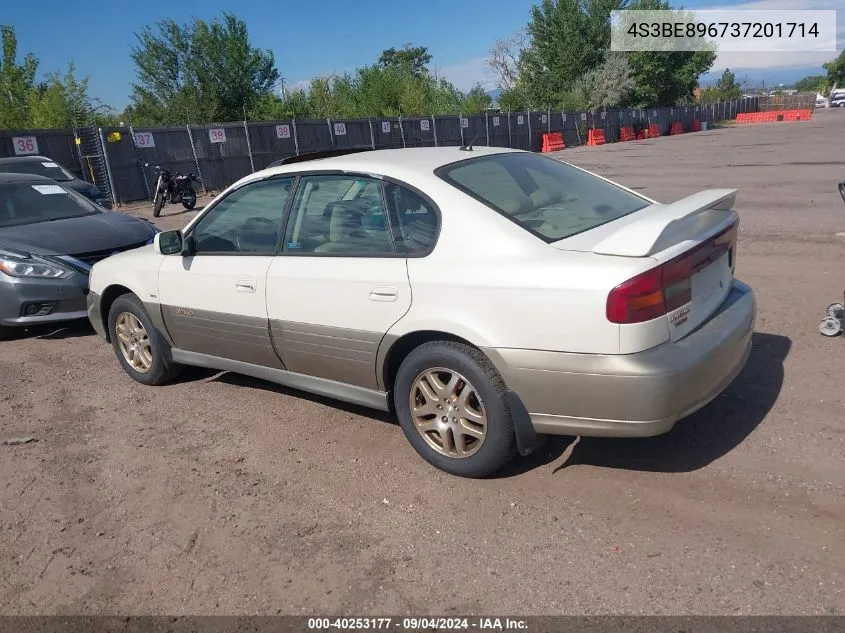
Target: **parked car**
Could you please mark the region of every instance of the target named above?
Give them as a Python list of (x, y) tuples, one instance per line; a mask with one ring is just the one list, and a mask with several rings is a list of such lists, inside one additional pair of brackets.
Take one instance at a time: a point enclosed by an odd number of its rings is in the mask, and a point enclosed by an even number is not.
[(830, 98), (830, 107), (845, 107), (845, 93), (840, 93)]
[(22, 156), (18, 157), (0, 158), (0, 173), (22, 173), (33, 174), (48, 177), (76, 191), (95, 203), (107, 209), (112, 209), (112, 203), (108, 196), (104, 194), (93, 184), (77, 178), (65, 167), (51, 159), (43, 156)]
[(92, 265), (113, 253), (149, 244), (157, 230), (150, 222), (119, 213), (104, 210), (63, 183), (38, 175), (0, 173), (0, 338), (6, 337), (22, 326), (75, 319), (84, 319), (87, 315), (85, 294), (88, 288), (88, 274)]
[(740, 371), (750, 352), (756, 302), (751, 288), (734, 278), (738, 216), (734, 210), (735, 190), (705, 190), (665, 205), (583, 170), (542, 155), (503, 148), (440, 147), (362, 152), (282, 165), (247, 176), (221, 193), (182, 230), (160, 232), (152, 245), (95, 263), (90, 277), (89, 320), (111, 345), (126, 373), (141, 384), (159, 385), (174, 377), (185, 364), (232, 371), (376, 409), (394, 410), (412, 447), (431, 464), (455, 475), (478, 477), (495, 473), (518, 452), (530, 452), (542, 434), (634, 437), (660, 434), (716, 397)]

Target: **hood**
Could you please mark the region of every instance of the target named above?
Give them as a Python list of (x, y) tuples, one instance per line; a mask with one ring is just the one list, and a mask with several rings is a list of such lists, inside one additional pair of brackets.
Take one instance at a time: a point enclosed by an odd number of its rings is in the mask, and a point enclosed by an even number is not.
[(157, 230), (150, 222), (117, 212), (104, 212), (86, 216), (4, 228), (0, 228), (0, 247), (18, 250), (41, 255), (72, 255), (102, 251), (123, 249), (129, 246), (144, 243), (153, 237)]

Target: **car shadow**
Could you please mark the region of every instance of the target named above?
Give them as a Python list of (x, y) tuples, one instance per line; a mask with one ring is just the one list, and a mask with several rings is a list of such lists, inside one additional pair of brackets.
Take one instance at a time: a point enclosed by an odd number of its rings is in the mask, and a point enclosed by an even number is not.
[[(678, 423), (668, 434), (649, 438), (603, 438), (560, 436), (547, 436), (532, 455), (515, 459), (490, 478), (497, 479), (517, 476), (563, 459), (554, 472), (581, 465), (652, 472), (678, 473), (699, 470), (727, 454), (748, 437), (763, 421), (775, 403), (783, 386), (784, 376), (783, 363), (791, 348), (791, 339), (780, 335), (754, 333), (752, 352), (743, 370), (725, 391), (706, 407)], [(261, 389), (310, 401), (389, 424), (399, 424), (393, 414), (351, 404), (235, 373), (189, 367), (176, 382), (217, 381), (231, 385)]]
[(81, 320), (55, 323), (33, 325), (25, 327), (16, 328), (9, 338), (3, 340), (10, 341), (32, 339), (58, 340), (85, 337), (95, 335), (95, 331), (86, 318)]
[(628, 470), (671, 473), (690, 472), (703, 468), (727, 454), (747, 438), (763, 421), (775, 403), (783, 386), (784, 376), (783, 364), (792, 345), (789, 337), (755, 332), (751, 354), (743, 370), (725, 391), (706, 407), (677, 423), (669, 433), (652, 438), (593, 438), (553, 437), (534, 455), (511, 463), (497, 477), (514, 476), (556, 461), (570, 448), (570, 454), (555, 468), (554, 472), (582, 465)]

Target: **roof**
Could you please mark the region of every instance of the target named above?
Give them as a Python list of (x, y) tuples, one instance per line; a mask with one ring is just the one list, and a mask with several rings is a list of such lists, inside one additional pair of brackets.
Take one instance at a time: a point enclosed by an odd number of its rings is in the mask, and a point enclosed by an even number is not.
[(56, 181), (48, 177), (39, 175), (24, 173), (6, 173), (0, 172), (0, 184), (17, 183), (40, 183), (57, 184)]
[(51, 159), (40, 155), (29, 155), (25, 156), (5, 157), (0, 157), (0, 164), (12, 163), (19, 162), (46, 162), (51, 161)]
[(422, 173), (432, 174), (437, 168), (456, 162), (482, 156), (520, 151), (509, 148), (478, 146), (469, 151), (462, 150), (456, 146), (432, 147), (375, 150), (317, 159), (268, 168), (261, 172), (261, 177), (276, 173), (280, 174), (323, 169), (330, 170), (368, 172), (376, 174), (400, 176), (412, 172), (418, 175)]

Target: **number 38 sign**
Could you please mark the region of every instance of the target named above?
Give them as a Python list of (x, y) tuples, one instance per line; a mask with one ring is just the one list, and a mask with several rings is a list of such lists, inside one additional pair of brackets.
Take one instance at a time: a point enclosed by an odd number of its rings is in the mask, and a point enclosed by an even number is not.
[(226, 143), (226, 130), (222, 128), (217, 128), (215, 129), (210, 129), (209, 133), (210, 143)]
[(27, 136), (23, 137), (13, 137), (12, 139), (15, 155), (29, 155), (38, 153), (38, 148), (37, 139), (32, 136)]

